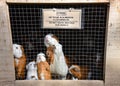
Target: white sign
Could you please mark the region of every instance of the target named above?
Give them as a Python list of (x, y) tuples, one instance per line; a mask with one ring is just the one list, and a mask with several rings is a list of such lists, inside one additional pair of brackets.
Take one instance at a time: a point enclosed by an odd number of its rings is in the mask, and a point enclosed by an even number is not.
[(80, 29), (81, 27), (81, 9), (43, 9), (43, 28), (48, 28), (52, 29), (50, 28), (55, 29), (59, 28), (72, 29)]

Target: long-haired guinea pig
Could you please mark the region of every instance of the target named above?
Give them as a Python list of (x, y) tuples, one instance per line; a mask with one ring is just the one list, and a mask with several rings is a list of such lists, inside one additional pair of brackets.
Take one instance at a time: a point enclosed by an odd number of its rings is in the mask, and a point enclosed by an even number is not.
[(38, 74), (38, 78), (41, 80), (50, 80), (51, 78), (50, 66), (49, 65), (46, 60), (45, 55), (44, 53), (39, 53), (37, 56), (37, 60)]
[(55, 45), (47, 47), (47, 49), (46, 53), (48, 58), (49, 58), (50, 62), (50, 67), (51, 73), (54, 73), (62, 76), (62, 79), (66, 79), (66, 77), (68, 70), (68, 66), (66, 62), (68, 60), (66, 60), (62, 49), (62, 45), (59, 43), (56, 45)]
[(72, 65), (69, 69), (69, 73), (67, 75), (67, 79), (78, 80), (83, 79), (87, 79), (88, 73), (88, 68), (85, 66)]
[(52, 45), (55, 45), (59, 43), (59, 39), (57, 38), (58, 37), (53, 34), (47, 34), (44, 39), (44, 43), (46, 47), (48, 47)]
[(26, 56), (25, 55), (23, 46), (17, 44), (13, 44), (13, 49), (14, 61), (15, 69), (17, 77), (17, 78), (24, 79), (25, 77), (25, 72), (26, 60)]
[(26, 65), (27, 72), (27, 75), (26, 80), (38, 80), (37, 67), (36, 62), (34, 61), (30, 62)]

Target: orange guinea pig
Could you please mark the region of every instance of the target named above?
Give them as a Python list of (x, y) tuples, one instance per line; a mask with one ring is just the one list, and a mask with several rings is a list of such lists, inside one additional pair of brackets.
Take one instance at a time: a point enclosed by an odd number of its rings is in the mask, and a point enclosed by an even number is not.
[(41, 80), (50, 80), (51, 78), (50, 66), (49, 65), (46, 60), (45, 55), (44, 53), (39, 53), (37, 56), (37, 61), (36, 59), (37, 63), (38, 73), (38, 78)]
[(26, 57), (24, 53), (24, 50), (22, 46), (17, 44), (13, 44), (13, 48), (14, 62), (16, 72), (17, 78), (24, 79), (25, 77), (25, 73), (26, 61)]

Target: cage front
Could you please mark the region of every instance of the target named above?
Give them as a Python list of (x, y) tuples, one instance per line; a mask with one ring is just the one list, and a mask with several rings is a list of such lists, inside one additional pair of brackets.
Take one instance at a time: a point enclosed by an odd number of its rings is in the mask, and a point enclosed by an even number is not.
[[(44, 39), (46, 35), (50, 33), (56, 35), (59, 39), (60, 43), (62, 46), (64, 54), (65, 55), (67, 56), (69, 60), (71, 65), (77, 65), (81, 67), (83, 67), (84, 70), (82, 74), (86, 77), (81, 79), (92, 80), (103, 80), (104, 78), (104, 56), (105, 38), (107, 10), (107, 4), (79, 4), (75, 5), (65, 4), (67, 5), (61, 4), (56, 4), (58, 5), (52, 4), (9, 4), (9, 9), (11, 26), (13, 43), (18, 43), (16, 44), (24, 45), (23, 46), (25, 50), (25, 54), (27, 58), (27, 64), (32, 61), (36, 60), (37, 54), (41, 52), (46, 53), (46, 48), (44, 44)], [(79, 9), (77, 10), (81, 9), (81, 28), (77, 29), (71, 28), (73, 29), (65, 28), (59, 28), (55, 29), (51, 28), (44, 28), (43, 25), (43, 9), (71, 9), (69, 8)], [(57, 74), (52, 74), (52, 80), (61, 79), (61, 76)], [(27, 71), (23, 71), (25, 72), (25, 78), (23, 79), (26, 79)], [(16, 76), (16, 80), (21, 80), (21, 79)]]

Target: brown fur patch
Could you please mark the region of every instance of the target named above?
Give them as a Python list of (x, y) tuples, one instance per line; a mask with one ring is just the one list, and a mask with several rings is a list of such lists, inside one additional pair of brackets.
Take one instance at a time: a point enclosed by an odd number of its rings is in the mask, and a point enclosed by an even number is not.
[(15, 61), (14, 60), (16, 72), (17, 74), (17, 78), (21, 78), (24, 79), (25, 77), (25, 73), (26, 61), (26, 56), (24, 54), (22, 57), (18, 59), (19, 61), (17, 65)]
[[(47, 49), (46, 54), (48, 58), (47, 60), (49, 64), (53, 64), (54, 58), (54, 51), (55, 47), (54, 46), (51, 46), (47, 47)], [(67, 56), (64, 57), (67, 65), (70, 66), (70, 62)]]
[(54, 48), (55, 47), (51, 46), (47, 48), (46, 54), (48, 58), (47, 60), (49, 64), (53, 64), (54, 58)]
[(59, 40), (57, 36), (53, 35), (52, 37), (55, 38), (59, 43)]
[(68, 67), (71, 65), (70, 63), (70, 59), (69, 61), (68, 56), (65, 56), (65, 60)]
[(51, 75), (50, 68), (49, 64), (45, 61), (46, 62), (41, 62), (37, 63), (38, 73), (38, 77), (41, 81), (41, 77), (40, 74), (43, 73), (45, 78), (45, 80), (51, 80)]

